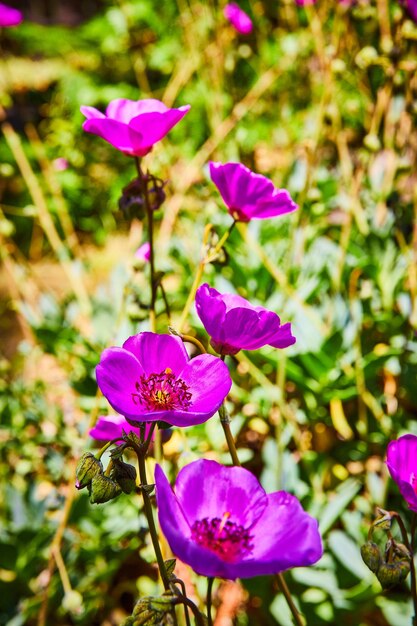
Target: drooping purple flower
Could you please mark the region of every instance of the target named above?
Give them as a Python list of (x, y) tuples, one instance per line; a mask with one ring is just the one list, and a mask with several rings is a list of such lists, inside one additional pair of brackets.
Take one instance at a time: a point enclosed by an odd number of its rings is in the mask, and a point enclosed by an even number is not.
[(122, 152), (129, 156), (143, 157), (152, 149), (153, 145), (162, 139), (186, 114), (190, 108), (190, 104), (177, 108), (169, 109), (161, 101), (154, 99), (148, 99), (137, 101), (125, 99), (115, 99), (108, 105), (105, 115), (92, 106), (82, 106), (81, 111), (87, 119), (83, 124), (83, 130), (98, 135)]
[(100, 362), (96, 370), (97, 382), (102, 392), (114, 409), (134, 425), (139, 422), (162, 420), (176, 426), (191, 426), (205, 422), (218, 410), (230, 389), (232, 382), (227, 366), (217, 357), (206, 354), (199, 355), (190, 360), (182, 341), (176, 336), (144, 332), (131, 337), (124, 343), (122, 348), (114, 347), (107, 349), (102, 353)]
[(140, 432), (139, 428), (133, 426), (121, 415), (113, 415), (99, 416), (97, 423), (89, 432), (90, 437), (99, 441), (110, 441), (119, 437), (122, 438), (124, 433), (134, 432), (139, 438)]
[(23, 17), (22, 13), (18, 10), (0, 2), (0, 27), (12, 27), (18, 25), (23, 21)]
[(291, 198), (288, 190), (275, 188), (272, 182), (264, 176), (255, 173), (240, 163), (229, 162), (225, 164), (210, 162), (209, 166), (211, 179), (217, 187), (231, 215), (238, 221), (247, 222), (253, 219), (263, 219), (285, 214), (293, 211), (298, 208)]
[(224, 16), (240, 34), (248, 34), (252, 32), (253, 26), (252, 22), (249, 16), (234, 2), (229, 2), (224, 8)]
[(150, 260), (150, 246), (149, 242), (145, 242), (136, 250), (135, 255), (134, 255), (136, 259), (147, 262)]
[(196, 293), (196, 310), (207, 332), (211, 338), (211, 346), (220, 354), (236, 354), (240, 349), (253, 350), (269, 345), (278, 348), (285, 348), (295, 343), (296, 339), (291, 333), (291, 323), (282, 324), (277, 314), (260, 306), (254, 306), (244, 298), (235, 294), (226, 293), (222, 294), (205, 283), (199, 287)]
[(283, 491), (267, 494), (253, 475), (242, 467), (225, 467), (213, 461), (199, 460), (184, 467), (178, 474), (174, 492), (160, 466), (156, 467), (155, 475), (159, 522), (163, 532), (174, 554), (201, 575), (228, 579), (245, 578), (278, 573), (293, 567), (311, 565), (321, 558), (323, 550), (317, 522), (303, 510), (297, 498)]
[(407, 502), (410, 509), (417, 513), (417, 436), (412, 434), (408, 434), (398, 438), (398, 439), (390, 442), (387, 449), (387, 466), (392, 477), (397, 484), (401, 494)]

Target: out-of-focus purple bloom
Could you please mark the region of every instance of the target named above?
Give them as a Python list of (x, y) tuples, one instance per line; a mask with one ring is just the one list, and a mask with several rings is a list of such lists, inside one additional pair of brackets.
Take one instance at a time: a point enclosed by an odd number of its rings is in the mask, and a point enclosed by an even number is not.
[(150, 259), (150, 246), (149, 242), (145, 242), (137, 249), (134, 256), (137, 259), (148, 262)]
[[(119, 437), (122, 438), (124, 433), (134, 432), (139, 438), (140, 432), (139, 428), (135, 427), (128, 423), (126, 419), (121, 415), (108, 415), (106, 416), (99, 416), (98, 420), (95, 426), (89, 431), (89, 435), (94, 439), (100, 441), (110, 441)], [(149, 429), (148, 424), (147, 427)]]
[(212, 180), (217, 187), (231, 215), (238, 221), (247, 222), (253, 219), (262, 219), (282, 215), (293, 211), (298, 208), (291, 198), (288, 190), (275, 188), (272, 181), (261, 175), (253, 172), (248, 168), (240, 163), (229, 162), (225, 164), (210, 162), (210, 175)]
[(293, 567), (311, 565), (321, 558), (323, 550), (317, 522), (303, 510), (297, 498), (283, 491), (267, 494), (253, 475), (242, 467), (225, 467), (213, 461), (199, 460), (186, 466), (178, 473), (174, 493), (160, 466), (156, 467), (155, 475), (157, 500), (160, 526), (174, 554), (201, 575), (228, 579), (245, 578), (278, 573)]
[(161, 101), (154, 99), (148, 99), (137, 101), (125, 99), (115, 99), (108, 105), (105, 115), (92, 106), (82, 106), (81, 111), (87, 119), (83, 124), (83, 130), (98, 135), (125, 154), (131, 156), (141, 157), (145, 155), (152, 149), (153, 145), (162, 139), (186, 114), (190, 108), (190, 104), (178, 108), (169, 109)]
[(409, 13), (413, 20), (417, 23), (417, 0), (407, 0), (406, 3), (407, 8)]
[(227, 3), (224, 9), (224, 14), (225, 18), (229, 21), (238, 32), (242, 34), (248, 34), (252, 32), (253, 26), (252, 22), (250, 18), (235, 2)]
[(18, 10), (2, 3), (0, 3), (0, 27), (12, 27), (18, 25), (23, 21), (23, 17), (22, 13)]
[(392, 477), (397, 484), (401, 493), (411, 510), (417, 513), (417, 435), (408, 434), (398, 438), (398, 439), (389, 443), (387, 450), (387, 466)]
[(300, 6), (310, 5), (315, 4), (316, 0), (296, 0), (296, 4)]
[(254, 350), (266, 345), (270, 345), (277, 348), (285, 348), (295, 343), (296, 339), (291, 335), (291, 323), (281, 324), (279, 315), (260, 306), (254, 306), (244, 298), (238, 295), (228, 293), (222, 294), (207, 284), (202, 284), (196, 292), (196, 310), (207, 332), (211, 338), (211, 346), (220, 354), (236, 354), (240, 349)]
[(227, 366), (217, 357), (206, 354), (199, 355), (190, 360), (182, 341), (176, 336), (144, 332), (131, 337), (124, 343), (122, 348), (114, 347), (105, 350), (96, 371), (98, 385), (113, 408), (133, 424), (140, 422), (162, 420), (177, 426), (190, 426), (205, 422), (218, 410), (230, 389), (232, 383)]

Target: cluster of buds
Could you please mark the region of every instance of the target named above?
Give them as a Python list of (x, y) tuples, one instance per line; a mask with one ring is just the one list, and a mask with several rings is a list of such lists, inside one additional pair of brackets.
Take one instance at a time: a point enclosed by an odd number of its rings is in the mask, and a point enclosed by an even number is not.
[[(405, 580), (410, 571), (412, 557), (410, 551), (405, 545), (394, 540), (391, 534), (391, 527), (393, 519), (398, 519), (398, 514), (381, 509), (378, 509), (380, 515), (373, 523), (368, 535), (368, 540), (361, 548), (361, 555), (364, 562), (367, 566), (377, 577), (383, 589), (387, 589), (399, 584)], [(382, 530), (386, 532), (388, 537), (383, 553), (377, 544), (371, 540), (375, 530)]]
[(165, 625), (170, 626), (174, 624), (172, 613), (174, 608), (180, 601), (178, 597), (168, 592), (161, 596), (150, 596), (139, 600), (135, 606), (132, 615), (123, 622), (122, 626), (140, 626), (144, 625), (148, 626)]
[(130, 220), (134, 218), (143, 219), (146, 213), (146, 202), (148, 202), (151, 210), (154, 211), (158, 210), (163, 203), (166, 197), (164, 189), (166, 182), (148, 173), (136, 178), (123, 188), (122, 194), (118, 201), (119, 207), (125, 218)]
[(104, 503), (117, 497), (122, 493), (132, 493), (136, 487), (136, 469), (122, 460), (119, 451), (120, 447), (115, 449), (108, 467), (105, 472), (100, 460), (90, 452), (86, 452), (81, 456), (76, 469), (76, 488), (79, 489), (87, 488), (90, 495), (90, 503), (95, 504)]

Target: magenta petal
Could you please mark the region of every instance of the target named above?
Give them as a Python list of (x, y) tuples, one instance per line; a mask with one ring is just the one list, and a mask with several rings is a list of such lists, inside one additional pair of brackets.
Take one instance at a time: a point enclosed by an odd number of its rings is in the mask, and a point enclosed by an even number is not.
[(218, 410), (231, 388), (232, 382), (228, 368), (222, 360), (212, 355), (202, 354), (190, 360), (183, 370), (179, 373), (179, 377), (188, 385), (192, 395), (192, 403), (190, 408), (190, 412), (199, 413), (206, 416), (200, 423), (213, 415)]
[(230, 521), (240, 524), (248, 528), (254, 524), (262, 514), (268, 502), (266, 494), (256, 478), (246, 469), (239, 467), (225, 467), (213, 461), (202, 460), (197, 463), (192, 463), (184, 467), (177, 476), (175, 489), (177, 497), (181, 503), (183, 512), (190, 526), (197, 520), (207, 517), (211, 518), (219, 516), (219, 511), (231, 513)]
[(205, 283), (199, 287), (196, 293), (195, 304), (197, 313), (207, 332), (211, 337), (215, 337), (218, 341), (221, 337), (221, 330), (224, 323), (226, 312), (226, 305), (219, 296), (220, 296), (219, 292)]
[(160, 101), (155, 99), (147, 99), (136, 101), (120, 98), (111, 101), (107, 107), (106, 112), (107, 117), (118, 120), (127, 124), (135, 117), (144, 113), (154, 112), (163, 113), (169, 109)]
[(136, 387), (137, 382), (144, 373), (142, 366), (133, 354), (122, 348), (113, 347), (104, 351), (101, 356), (100, 362), (96, 369), (96, 374), (97, 382), (103, 394), (107, 399), (112, 407), (119, 413), (128, 417), (135, 417), (143, 413), (143, 409), (134, 400), (137, 392)]
[(134, 131), (140, 134), (143, 138), (143, 146), (150, 146), (162, 139), (184, 116), (188, 111), (190, 107), (186, 106), (179, 109), (170, 109), (163, 112), (152, 112), (142, 113), (129, 121), (129, 126)]
[(96, 424), (89, 432), (91, 438), (101, 441), (110, 441), (118, 437), (122, 438), (124, 433), (127, 433), (133, 431), (139, 436), (140, 432), (138, 428), (131, 426), (122, 415), (109, 415), (107, 416), (100, 416)]
[(253, 27), (252, 21), (246, 13), (236, 4), (236, 3), (232, 2), (227, 4), (224, 9), (224, 15), (226, 19), (230, 22), (239, 33), (244, 34), (248, 34), (252, 31)]
[(94, 119), (106, 119), (106, 116), (96, 108), (89, 106), (82, 106), (81, 105), (80, 110), (82, 113), (87, 119), (87, 120)]
[(288, 347), (296, 343), (296, 338), (292, 335), (291, 328), (291, 323), (287, 323), (280, 326), (280, 327), (272, 341), (268, 341), (270, 346), (281, 349)]
[(315, 563), (322, 557), (323, 549), (317, 521), (305, 512), (297, 498), (283, 491), (267, 494), (268, 505), (259, 519), (252, 529), (254, 546), (252, 554), (246, 559), (239, 563), (239, 577), (245, 578), (260, 575), (268, 575), (281, 572), (292, 567), (307, 566)]
[(208, 576), (220, 576), (227, 567), (215, 554), (205, 549), (194, 542), (191, 537), (191, 529), (185, 518), (182, 508), (167, 479), (161, 467), (158, 464), (155, 469), (156, 496), (158, 509), (158, 517), (160, 526), (164, 534), (168, 541), (173, 554), (187, 564), (191, 564), (197, 573)]
[(398, 439), (389, 443), (387, 450), (387, 466), (392, 477), (399, 487), (400, 492), (412, 510), (417, 512), (417, 435), (408, 434), (398, 438)]
[(182, 341), (179, 337), (166, 334), (157, 334), (149, 332), (143, 332), (131, 337), (124, 342), (123, 348), (133, 354), (142, 365), (147, 376), (163, 372), (166, 368), (170, 368), (177, 377), (188, 362), (189, 357)]
[(102, 138), (121, 151), (131, 155), (141, 156), (147, 152), (142, 152), (142, 137), (120, 122), (106, 118), (92, 118), (86, 120), (83, 124), (83, 129), (87, 132), (99, 135)]
[(23, 17), (22, 13), (18, 10), (2, 3), (0, 3), (0, 27), (11, 27), (19, 25), (23, 21)]

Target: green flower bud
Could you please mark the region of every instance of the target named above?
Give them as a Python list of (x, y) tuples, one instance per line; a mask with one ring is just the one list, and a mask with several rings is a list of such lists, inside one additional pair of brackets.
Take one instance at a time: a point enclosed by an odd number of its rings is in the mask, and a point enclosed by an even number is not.
[(367, 134), (364, 138), (363, 142), (365, 146), (368, 150), (372, 152), (376, 152), (381, 149), (381, 143), (377, 135), (370, 133), (372, 134)]
[(81, 614), (83, 611), (83, 600), (82, 596), (79, 592), (75, 590), (70, 591), (65, 593), (64, 597), (62, 601), (62, 606), (65, 611), (74, 614)]
[(396, 585), (405, 580), (410, 570), (410, 561), (405, 560), (389, 563), (382, 563), (376, 575), (383, 589), (386, 589)]
[(90, 493), (90, 502), (98, 504), (106, 502), (117, 497), (121, 493), (121, 489), (118, 484), (108, 477), (101, 474), (97, 474), (91, 482)]
[(77, 489), (81, 489), (89, 485), (94, 477), (102, 473), (103, 469), (102, 463), (90, 452), (85, 452), (81, 457), (77, 465), (76, 472), (76, 481), (75, 485)]
[(356, 64), (362, 69), (365, 69), (374, 63), (375, 63), (378, 58), (378, 52), (374, 47), (370, 46), (366, 46), (361, 49), (359, 53), (356, 55), (355, 60)]
[(374, 542), (368, 541), (361, 548), (361, 555), (364, 562), (371, 571), (375, 573), (379, 570), (382, 560), (381, 552), (378, 546)]
[(123, 492), (129, 494), (136, 490), (136, 477), (137, 475), (135, 467), (122, 461), (118, 459), (113, 459), (114, 467), (113, 472), (112, 470), (111, 478), (117, 482)]

